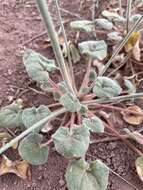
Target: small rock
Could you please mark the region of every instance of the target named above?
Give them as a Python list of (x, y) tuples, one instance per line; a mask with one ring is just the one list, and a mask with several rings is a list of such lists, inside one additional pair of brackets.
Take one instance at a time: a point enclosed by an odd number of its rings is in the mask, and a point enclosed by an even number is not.
[(61, 188), (64, 184), (65, 186), (65, 182), (62, 178), (59, 180), (59, 184)]
[(112, 142), (110, 143), (109, 144), (108, 149), (111, 150), (115, 149), (117, 145), (117, 142)]

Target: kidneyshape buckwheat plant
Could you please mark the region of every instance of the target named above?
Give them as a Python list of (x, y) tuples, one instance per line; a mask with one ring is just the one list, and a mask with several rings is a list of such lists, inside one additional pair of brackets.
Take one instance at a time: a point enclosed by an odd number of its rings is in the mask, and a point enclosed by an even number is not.
[[(41, 105), (38, 107), (33, 107), (27, 108), (18, 100), (0, 110), (0, 127), (13, 129), (19, 127), (23, 132), (13, 139), (8, 139), (8, 141), (0, 150), (0, 154), (1, 154), (16, 143), (19, 142), (18, 151), (22, 159), (33, 165), (39, 165), (47, 162), (49, 154), (50, 144), (53, 143), (57, 152), (68, 159), (69, 159), (69, 164), (65, 176), (67, 184), (69, 190), (106, 190), (108, 183), (109, 169), (101, 160), (97, 159), (89, 163), (86, 158), (86, 154), (91, 142), (91, 134), (95, 133), (97, 134), (104, 133), (105, 127), (105, 121), (100, 113), (96, 115), (96, 106), (100, 106), (100, 104), (113, 103), (137, 98), (143, 96), (143, 93), (135, 93), (135, 88), (132, 92), (133, 87), (132, 83), (126, 79), (124, 88), (125, 86), (126, 95), (122, 95), (123, 89), (118, 81), (103, 75), (112, 62), (115, 57), (126, 43), (143, 19), (143, 16), (136, 18), (131, 29), (124, 38), (119, 34), (114, 32), (110, 33), (114, 26), (113, 21), (122, 23), (127, 21), (123, 17), (119, 17), (119, 15), (107, 11), (103, 11), (102, 14), (105, 18), (99, 18), (92, 21), (88, 20), (72, 21), (69, 26), (78, 33), (84, 32), (89, 33), (96, 33), (96, 29), (100, 30), (102, 29), (108, 31), (108, 39), (118, 43), (121, 41), (111, 58), (109, 60), (100, 74), (91, 68), (91, 64), (96, 60), (101, 62), (107, 58), (107, 43), (103, 40), (99, 40), (83, 41), (77, 44), (77, 48), (66, 43), (67, 58), (64, 58), (63, 53), (60, 47), (58, 36), (55, 30), (47, 5), (46, 0), (37, 0), (37, 5), (42, 16), (44, 22), (46, 26), (48, 35), (51, 41), (56, 60), (47, 58), (31, 49), (26, 50), (23, 56), (23, 63), (30, 78), (36, 82), (43, 91), (53, 93), (53, 103), (55, 100), (58, 105), (59, 109), (55, 109), (50, 110), (49, 106)], [(76, 86), (75, 82), (76, 80), (73, 75), (73, 68), (71, 68), (72, 59), (74, 55), (78, 55), (78, 61), (82, 55), (88, 63), (88, 68), (82, 83), (79, 89)], [(42, 135), (41, 130), (53, 120), (60, 115), (63, 117), (68, 114), (68, 119), (67, 123), (63, 122), (58, 126), (56, 126), (57, 130), (52, 135), (50, 139), (46, 142), (44, 142), (44, 135)], [(51, 73), (57, 70), (60, 70), (62, 79), (56, 84), (51, 78)], [(60, 24), (63, 30), (64, 40), (66, 37), (62, 23)], [(57, 7), (58, 7), (57, 0), (55, 0)]]

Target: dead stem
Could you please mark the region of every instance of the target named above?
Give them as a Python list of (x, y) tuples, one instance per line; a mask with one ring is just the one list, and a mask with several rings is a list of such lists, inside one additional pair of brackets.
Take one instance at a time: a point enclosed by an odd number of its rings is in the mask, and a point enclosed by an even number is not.
[(75, 120), (75, 113), (71, 113), (70, 126), (71, 128), (74, 124)]
[(119, 107), (110, 105), (106, 104), (108, 105), (100, 104), (94, 104), (95, 108), (96, 106), (95, 110), (92, 110), (93, 114), (94, 113), (97, 111), (96, 108), (100, 109), (101, 108), (110, 109), (122, 112), (124, 112), (137, 115), (143, 116), (143, 113), (141, 113), (134, 111)]
[(108, 118), (105, 117), (105, 114), (104, 116), (102, 115), (107, 122), (109, 124), (105, 124), (105, 127), (115, 134), (117, 134), (115, 135), (119, 138), (129, 147), (136, 153), (140, 156), (143, 156), (143, 153), (132, 144), (126, 139), (123, 137), (122, 138), (122, 134), (121, 136), (118, 131), (114, 128)]
[(81, 85), (79, 89), (78, 95), (80, 96), (82, 88), (85, 87), (87, 87), (88, 81), (89, 83), (88, 79), (90, 72), (92, 61), (92, 60), (93, 59), (89, 58), (87, 69), (86, 73), (85, 74)]

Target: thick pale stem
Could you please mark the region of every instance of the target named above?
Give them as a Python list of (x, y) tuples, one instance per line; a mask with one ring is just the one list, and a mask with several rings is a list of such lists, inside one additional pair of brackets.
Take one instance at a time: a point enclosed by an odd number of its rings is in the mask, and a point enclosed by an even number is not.
[(58, 37), (55, 29), (54, 26), (52, 19), (49, 12), (46, 0), (38, 0), (36, 1), (38, 6), (44, 22), (46, 26), (48, 34), (50, 38), (51, 42), (56, 58), (57, 61), (59, 65), (61, 72), (63, 78), (66, 83), (67, 86), (69, 90), (73, 95), (74, 93), (74, 89), (73, 91), (72, 83), (69, 76), (68, 70), (65, 63), (64, 59), (59, 43)]
[(0, 149), (0, 154), (1, 154), (11, 147), (20, 140), (30, 133), (36, 129), (40, 126), (44, 124), (48, 121), (61, 114), (65, 112), (66, 110), (63, 108), (59, 110), (54, 112), (50, 115), (41, 120), (35, 124), (33, 125), (29, 128), (23, 132), (18, 136), (12, 140), (8, 143), (6, 144), (1, 148)]
[(129, 31), (129, 25), (131, 13), (132, 4), (132, 0), (127, 0), (127, 6), (126, 19), (127, 19), (126, 22), (126, 29), (128, 33)]
[(69, 74), (69, 76), (71, 76), (72, 83), (75, 91), (76, 91), (75, 83), (74, 76), (73, 68), (72, 63), (72, 59), (70, 53), (70, 51), (67, 38), (63, 23), (60, 11), (60, 9), (59, 5), (58, 0), (55, 0), (55, 2), (58, 14), (60, 24), (64, 39), (66, 47), (68, 59), (69, 69), (70, 69)]
[(114, 97), (107, 99), (101, 99), (86, 101), (81, 102), (87, 105), (93, 105), (99, 103), (103, 104), (104, 103), (115, 103), (123, 101), (132, 100), (130, 99), (135, 99), (143, 97), (143, 93), (136, 93), (134, 94), (122, 96)]

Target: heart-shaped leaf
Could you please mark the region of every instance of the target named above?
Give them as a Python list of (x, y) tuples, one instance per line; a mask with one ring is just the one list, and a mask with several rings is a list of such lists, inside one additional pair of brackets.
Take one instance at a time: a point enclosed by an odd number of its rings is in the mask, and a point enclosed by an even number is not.
[(139, 157), (138, 157), (135, 162), (136, 169), (139, 177), (141, 180), (142, 182), (143, 180), (143, 156)]
[(113, 23), (106, 19), (95, 19), (95, 27), (99, 28), (100, 29), (111, 30), (113, 27)]
[[(44, 118), (48, 116), (49, 114), (50, 116), (51, 111), (49, 110), (47, 106), (41, 105), (38, 108), (34, 107), (25, 109), (22, 114), (22, 119), (23, 123), (27, 129), (28, 128), (31, 127), (31, 126), (39, 121)], [(40, 126), (38, 130), (41, 129), (42, 125), (41, 127)]]
[(81, 54), (84, 54), (89, 56), (94, 59), (96, 59), (103, 60), (107, 55), (107, 43), (106, 45), (105, 41), (101, 40), (102, 41), (87, 41), (79, 43), (78, 46)]
[(98, 133), (103, 133), (104, 131), (104, 126), (102, 121), (99, 117), (95, 116), (90, 119), (88, 118), (84, 118), (83, 121), (83, 126), (87, 127), (87, 128), (93, 132)]
[(93, 91), (96, 95), (97, 97), (102, 98), (108, 98), (113, 97), (119, 95), (122, 91), (122, 89), (117, 82), (107, 77), (97, 77), (97, 81), (96, 79), (95, 85), (93, 89)]
[(81, 20), (77, 21), (73, 21), (70, 23), (70, 27), (75, 30), (77, 31), (86, 32), (92, 32), (94, 28), (94, 25), (92, 21), (86, 20)]
[(108, 183), (109, 170), (106, 165), (99, 160), (96, 160), (90, 163), (90, 164), (85, 161), (81, 159), (81, 160), (76, 161), (76, 160), (71, 162), (68, 167), (65, 175), (67, 184), (69, 190), (88, 190), (86, 189), (93, 190), (106, 190)]
[(41, 85), (45, 87), (49, 87), (48, 78), (49, 80), (49, 74), (48, 72), (52, 71), (58, 68), (56, 66), (54, 60), (51, 60), (46, 58), (40, 54), (30, 49), (24, 53), (23, 60), (24, 64), (26, 68), (26, 70), (29, 76), (30, 77), (35, 81), (39, 83)]
[(87, 150), (88, 150), (90, 139), (90, 134), (88, 128), (81, 126), (74, 125), (74, 126), (69, 129), (69, 128), (62, 127), (57, 130), (53, 136), (52, 134), (52, 138), (54, 142), (56, 150), (62, 155), (66, 157), (80, 157), (84, 156)]
[(33, 165), (38, 165), (43, 164), (47, 161), (48, 157), (49, 150), (48, 147), (43, 147), (41, 146), (42, 136), (38, 134), (34, 133), (31, 134), (27, 136), (21, 141), (19, 146), (18, 149), (20, 156), (29, 163)]
[(21, 106), (15, 103), (14, 103), (10, 105), (5, 107), (0, 110), (0, 126), (3, 127), (13, 128), (18, 127), (22, 125), (22, 111)]
[(80, 110), (81, 106), (81, 105), (78, 99), (67, 93), (62, 96), (61, 97), (59, 100), (60, 104), (64, 106), (68, 111), (73, 112), (78, 112)]
[(107, 34), (108, 40), (109, 40), (113, 42), (120, 42), (122, 39), (122, 37), (120, 33), (118, 32), (112, 32)]

